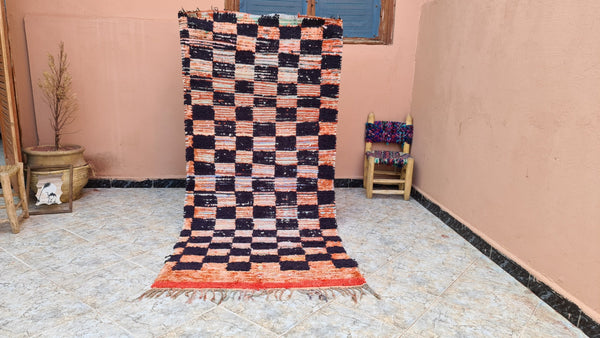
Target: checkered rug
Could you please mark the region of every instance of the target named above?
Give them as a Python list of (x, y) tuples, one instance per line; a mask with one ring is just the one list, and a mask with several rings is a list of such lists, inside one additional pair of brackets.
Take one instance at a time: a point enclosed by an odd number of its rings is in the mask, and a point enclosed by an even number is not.
[(281, 298), (295, 291), (326, 299), (336, 294), (349, 295), (355, 300), (366, 293), (373, 293), (358, 270), (357, 263), (348, 256), (337, 233), (334, 180), (337, 115), (342, 45), (342, 20), (278, 15), (260, 16), (231, 12), (195, 11), (179, 13), (183, 65), (187, 175), (187, 192), (184, 210), (184, 225), (178, 242), (152, 287), (143, 297), (186, 295), (191, 298), (216, 298), (220, 301), (229, 297), (246, 298), (266, 294)]

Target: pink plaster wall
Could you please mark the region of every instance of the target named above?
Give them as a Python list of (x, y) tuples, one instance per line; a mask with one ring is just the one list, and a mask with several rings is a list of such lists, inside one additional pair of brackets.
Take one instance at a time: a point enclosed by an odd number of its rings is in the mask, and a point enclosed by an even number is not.
[(413, 155), (416, 159), (415, 186), (553, 288), (574, 301), (596, 320), (600, 319), (600, 135), (600, 43), (600, 2), (593, 0), (564, 1), (560, 0), (533, 1), (489, 0), (484, 1), (438, 0), (423, 6), (418, 43), (412, 108), (416, 127)]
[[(76, 143), (86, 146), (86, 156), (99, 176), (114, 177), (135, 176), (138, 172), (150, 177), (175, 177), (182, 176), (183, 161), (180, 149), (184, 149), (182, 110), (183, 106), (181, 98), (182, 84), (180, 77), (178, 31), (177, 22), (172, 20), (117, 18), (102, 18), (43, 16), (27, 15), (25, 21), (29, 61), (31, 74), (42, 74), (47, 68), (47, 51), (57, 54), (57, 41), (64, 41), (70, 61), (73, 86), (78, 98), (80, 108), (77, 120), (68, 129), (72, 134), (65, 135), (63, 143)], [(52, 143), (53, 134), (47, 123), (49, 110), (38, 86), (33, 86), (34, 106), (40, 144)]]
[[(50, 142), (46, 116), (47, 110), (43, 104), (36, 83), (46, 65), (46, 52), (55, 52), (59, 41), (64, 40), (71, 61), (75, 90), (79, 96), (81, 108), (78, 120), (64, 140), (84, 145), (87, 149), (86, 156), (95, 168), (97, 177), (144, 179), (181, 177), (185, 175), (184, 160), (182, 94), (179, 60), (177, 13), (180, 8), (198, 8), (223, 7), (222, 0), (202, 1), (136, 1), (50, 0), (46, 1), (21, 0), (8, 2), (8, 17), (16, 78), (16, 86), (24, 146)], [(342, 178), (362, 178), (362, 156), (364, 125), (367, 113), (374, 110), (379, 118), (404, 119), (410, 108), (418, 25), (421, 5), (425, 0), (397, 0), (396, 5), (394, 44), (386, 46), (346, 45), (344, 49), (338, 136), (338, 156), (336, 176)]]

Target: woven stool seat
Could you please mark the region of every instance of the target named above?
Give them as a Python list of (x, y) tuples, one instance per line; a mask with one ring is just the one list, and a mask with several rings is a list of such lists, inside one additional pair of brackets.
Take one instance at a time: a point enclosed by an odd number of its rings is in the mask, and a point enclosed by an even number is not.
[[(0, 222), (9, 222), (13, 233), (20, 233), (20, 224), (23, 219), (29, 217), (27, 198), (24, 180), (23, 169), (23, 164), (21, 163), (11, 165), (4, 165), (0, 166), (0, 181), (2, 190), (2, 194), (5, 203), (0, 208), (6, 210), (7, 218), (0, 219)], [(20, 215), (17, 214), (18, 209), (22, 209)], [(15, 194), (19, 201), (15, 203)]]
[(372, 150), (365, 153), (367, 157), (374, 157), (374, 163), (377, 164), (392, 165), (400, 169), (406, 165), (411, 154), (396, 151)]

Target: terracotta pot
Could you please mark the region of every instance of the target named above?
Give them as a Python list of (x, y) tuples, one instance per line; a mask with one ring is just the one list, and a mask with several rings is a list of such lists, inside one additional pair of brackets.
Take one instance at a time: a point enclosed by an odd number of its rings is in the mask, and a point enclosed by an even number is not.
[(63, 174), (63, 180), (61, 202), (68, 202), (68, 191), (69, 187), (68, 176), (68, 169), (59, 170), (50, 167), (73, 165), (73, 201), (81, 197), (83, 188), (88, 182), (90, 167), (83, 157), (84, 147), (77, 145), (65, 145), (59, 150), (54, 150), (54, 146), (40, 146), (28, 147), (23, 150), (27, 157), (27, 165), (30, 167), (47, 167), (50, 169), (38, 169), (32, 170), (30, 188), (34, 193), (38, 193), (36, 185), (39, 176), (43, 174)]
[(23, 150), (27, 157), (27, 164), (31, 167), (44, 167), (68, 165), (71, 164), (75, 167), (84, 165), (87, 163), (83, 157), (84, 147), (77, 145), (64, 145), (60, 150), (54, 150), (54, 147), (50, 145), (38, 146), (28, 147)]

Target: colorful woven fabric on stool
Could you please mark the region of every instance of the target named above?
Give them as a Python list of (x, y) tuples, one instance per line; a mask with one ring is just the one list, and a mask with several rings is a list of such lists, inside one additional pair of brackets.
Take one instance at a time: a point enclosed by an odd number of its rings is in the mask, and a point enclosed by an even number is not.
[(357, 298), (370, 291), (357, 267), (357, 263), (348, 256), (337, 233), (335, 197), (333, 190), (338, 99), (342, 45), (342, 20), (277, 15), (259, 16), (232, 12), (196, 11), (179, 13), (183, 64), (187, 174), (187, 191), (184, 209), (184, 226), (174, 250), (150, 290), (141, 297), (153, 297), (164, 295), (223, 299), (229, 297), (245, 298), (266, 294), (282, 296), (292, 290), (327, 298), (337, 293)]
[(367, 142), (380, 143), (394, 143), (401, 144), (405, 143), (412, 144), (413, 132), (413, 126), (403, 122), (389, 121), (374, 121), (374, 123), (366, 123), (366, 136), (365, 138)]
[(393, 165), (399, 168), (403, 167), (407, 164), (409, 157), (410, 159), (410, 154), (394, 151), (372, 150), (374, 151), (368, 151), (365, 153), (367, 157), (374, 157), (375, 164)]

